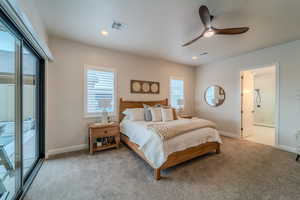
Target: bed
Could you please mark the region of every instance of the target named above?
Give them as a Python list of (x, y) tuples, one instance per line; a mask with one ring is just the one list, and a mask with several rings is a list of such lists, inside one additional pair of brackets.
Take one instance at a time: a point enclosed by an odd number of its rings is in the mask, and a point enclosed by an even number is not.
[[(148, 131), (144, 128), (148, 124), (145, 122), (134, 122), (124, 119), (123, 111), (129, 108), (143, 108), (143, 103), (153, 107), (155, 104), (168, 105), (168, 98), (160, 101), (125, 101), (121, 98), (120, 100), (119, 115), (121, 130), (121, 141), (150, 165), (154, 170), (154, 178), (157, 180), (161, 179), (161, 170), (166, 169), (210, 152), (220, 153), (220, 146), (221, 140), (216, 129), (209, 128), (209, 127), (198, 130), (194, 130), (168, 140), (164, 142), (159, 141), (156, 136)], [(156, 152), (149, 151), (143, 146), (145, 140), (149, 141), (146, 146), (152, 146), (158, 148), (151, 148)], [(213, 138), (204, 142), (200, 142), (205, 135)], [(180, 119), (169, 123), (177, 123), (183, 120), (191, 120), (189, 119)]]

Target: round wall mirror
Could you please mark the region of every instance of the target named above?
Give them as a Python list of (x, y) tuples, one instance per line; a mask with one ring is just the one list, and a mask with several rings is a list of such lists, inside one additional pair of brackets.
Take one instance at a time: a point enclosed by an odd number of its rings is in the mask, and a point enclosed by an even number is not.
[(219, 106), (223, 104), (225, 100), (225, 92), (223, 88), (219, 86), (211, 86), (205, 90), (204, 98), (207, 104), (213, 107), (215, 107)]

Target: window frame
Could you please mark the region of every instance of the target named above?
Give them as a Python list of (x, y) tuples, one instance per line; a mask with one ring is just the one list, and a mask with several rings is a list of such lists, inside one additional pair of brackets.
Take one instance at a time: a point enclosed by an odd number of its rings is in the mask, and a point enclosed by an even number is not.
[(87, 94), (88, 90), (87, 85), (88, 87), (87, 80), (88, 82), (87, 75), (88, 70), (92, 70), (108, 72), (113, 72), (114, 74), (114, 112), (109, 112), (109, 116), (113, 116), (113, 117), (117, 116), (117, 112), (118, 86), (117, 84), (118, 76), (117, 70), (114, 68), (103, 67), (92, 65), (84, 65), (84, 117), (87, 118), (96, 118), (101, 116), (102, 112), (90, 113), (88, 111), (88, 104), (87, 106), (88, 99)]
[[(171, 107), (172, 105), (172, 88), (171, 81), (174, 80), (182, 80), (183, 82), (183, 97), (184, 103), (182, 107), (183, 110), (185, 107), (185, 103), (186, 105), (185, 101), (186, 97), (185, 96), (185, 81), (184, 77), (176, 76), (170, 76), (169, 79), (169, 100)], [(174, 108), (177, 109), (179, 108)]]

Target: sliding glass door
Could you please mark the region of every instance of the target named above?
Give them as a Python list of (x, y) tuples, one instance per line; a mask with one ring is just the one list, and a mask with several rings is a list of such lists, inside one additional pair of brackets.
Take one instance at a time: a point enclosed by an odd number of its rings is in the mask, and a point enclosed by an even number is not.
[(37, 56), (27, 47), (23, 45), (22, 52), (22, 79), (23, 85), (22, 89), (23, 109), (23, 130), (22, 134), (23, 138), (22, 142), (23, 154), (23, 176), (26, 176), (28, 172), (32, 167), (36, 161), (38, 157), (38, 149), (38, 145), (37, 111), (37, 105), (38, 101), (37, 96), (37, 71), (39, 64), (39, 60)]
[(18, 88), (17, 84), (18, 82), (18, 76), (19, 67), (18, 69), (19, 47), (20, 41), (0, 22), (0, 165), (0, 199), (11, 199), (19, 188), (20, 184), (17, 172), (17, 168), (20, 156), (20, 150), (18, 147), (18, 132), (20, 127), (17, 119), (19, 113), (17, 96)]
[(43, 121), (43, 77), (42, 60), (28, 44), (22, 36), (2, 13), (0, 16), (0, 200), (9, 200), (18, 198), (29, 184), (28, 182), (32, 180), (32, 175), (43, 157), (42, 147)]

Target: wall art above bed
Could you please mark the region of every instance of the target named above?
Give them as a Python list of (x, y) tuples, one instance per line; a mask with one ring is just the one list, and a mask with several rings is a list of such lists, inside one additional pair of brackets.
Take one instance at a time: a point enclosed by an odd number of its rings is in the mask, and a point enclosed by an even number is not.
[(131, 80), (131, 93), (135, 93), (152, 94), (159, 94), (160, 92), (160, 84), (159, 82), (147, 81), (135, 80)]

